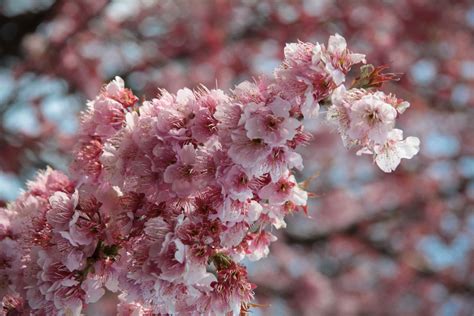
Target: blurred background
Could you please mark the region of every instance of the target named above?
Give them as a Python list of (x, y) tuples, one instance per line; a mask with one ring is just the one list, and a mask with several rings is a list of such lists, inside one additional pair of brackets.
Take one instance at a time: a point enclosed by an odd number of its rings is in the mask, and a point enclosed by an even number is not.
[[(395, 173), (386, 175), (373, 165), (369, 157), (357, 157), (343, 148), (338, 136), (322, 123), (308, 122), (307, 127), (314, 135), (313, 142), (301, 151), (305, 157), (305, 172), (299, 175), (301, 180), (319, 172), (309, 189), (318, 196), (310, 202), (309, 218), (301, 214), (291, 216), (286, 231), (280, 232), (268, 258), (249, 266), (250, 277), (257, 285), (257, 302), (265, 306), (251, 310), (252, 315), (474, 315), (474, 2), (470, 0), (361, 0), (242, 1), (154, 0), (0, 0), (0, 207), (15, 198), (27, 180), (47, 165), (66, 171), (80, 112), (88, 99), (93, 98), (104, 83), (119, 74), (138, 96), (152, 98), (160, 87), (174, 92), (181, 87), (195, 87), (199, 84), (226, 89), (260, 74), (270, 74), (282, 59), (284, 43), (298, 40), (326, 42), (329, 35), (337, 32), (344, 36), (353, 51), (367, 54), (370, 64), (391, 66), (391, 71), (404, 74), (400, 82), (383, 88), (410, 102), (412, 106), (399, 122), (406, 134), (419, 137), (422, 141), (421, 154), (409, 161), (404, 161)], [(114, 297), (110, 294), (87, 310), (89, 315), (114, 315)]]

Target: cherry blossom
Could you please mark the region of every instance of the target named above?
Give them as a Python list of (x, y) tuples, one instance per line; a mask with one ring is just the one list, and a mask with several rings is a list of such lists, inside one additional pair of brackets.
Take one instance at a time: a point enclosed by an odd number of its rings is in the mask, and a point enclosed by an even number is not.
[(257, 261), (269, 255), (271, 243), (277, 240), (272, 230), (285, 227), (287, 215), (307, 208), (309, 195), (304, 184), (296, 181), (295, 170), (303, 169), (302, 156), (297, 152), (309, 139), (303, 120), (316, 116), (320, 103), (329, 106), (328, 120), (335, 124), (343, 138), (375, 155), (376, 164), (384, 171), (393, 171), (402, 158), (410, 159), (418, 152), (419, 142), (414, 136), (403, 140), (401, 130), (395, 129), (395, 120), (407, 105), (394, 96), (369, 89), (347, 89), (342, 86), (345, 77), (353, 65), (365, 62), (364, 55), (351, 53), (340, 35), (330, 36), (328, 46), (300, 42), (286, 45), (284, 60), (272, 77), (242, 83), (228, 94), (220, 89), (181, 89), (175, 94), (162, 90), (150, 101), (140, 101), (118, 76), (105, 86), (96, 98), (88, 103), (88, 109), (84, 114), (71, 168), (72, 178), (50, 169), (38, 175), (19, 199), (0, 212), (1, 272), (5, 279), (0, 289), (13, 309), (21, 308), (25, 313), (80, 315), (87, 305), (98, 301), (108, 290), (120, 293), (118, 314), (200, 314), (213, 315), (246, 313), (254, 298), (255, 285), (249, 280), (245, 260)]
[(376, 156), (375, 161), (382, 171), (389, 172), (394, 171), (400, 163), (401, 159), (412, 159), (419, 151), (420, 142), (418, 138), (410, 136), (403, 140), (403, 131), (398, 129), (394, 129), (388, 134), (387, 141), (382, 145), (377, 145), (374, 149)]
[(366, 95), (352, 104), (349, 116), (351, 121), (348, 133), (350, 137), (360, 139), (367, 137), (371, 140), (379, 143), (383, 143), (387, 137), (388, 132), (393, 129), (397, 112), (392, 106), (380, 100), (373, 95)]
[(274, 146), (283, 145), (289, 140), (293, 139), (296, 133), (296, 129), (302, 124), (297, 119), (290, 117), (289, 113), (291, 106), (289, 102), (277, 97), (274, 101), (264, 108), (255, 104), (247, 104), (244, 110), (244, 114), (247, 118), (245, 122), (245, 128), (247, 132), (247, 137), (252, 140), (257, 139), (261, 139), (268, 144)]

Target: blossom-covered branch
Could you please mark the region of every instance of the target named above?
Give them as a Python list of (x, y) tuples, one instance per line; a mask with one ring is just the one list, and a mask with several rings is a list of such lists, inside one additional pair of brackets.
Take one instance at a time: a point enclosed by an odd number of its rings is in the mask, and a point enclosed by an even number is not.
[(48, 315), (65, 314), (79, 315), (86, 304), (97, 301), (108, 290), (120, 293), (119, 314), (236, 314), (247, 311), (253, 299), (255, 285), (249, 281), (243, 259), (258, 260), (268, 255), (270, 243), (276, 239), (271, 230), (286, 227), (285, 216), (307, 208), (308, 193), (297, 183), (293, 171), (303, 169), (302, 156), (296, 151), (311, 138), (304, 130), (304, 121), (316, 118), (321, 107), (327, 107), (327, 119), (337, 127), (345, 145), (359, 147), (358, 153), (371, 153), (379, 167), (386, 172), (394, 170), (403, 158), (411, 158), (419, 151), (419, 140), (414, 137), (403, 138), (402, 131), (395, 128), (395, 120), (410, 104), (375, 89), (385, 78), (372, 78), (373, 85), (348, 89), (343, 84), (352, 66), (365, 62), (365, 56), (348, 51), (344, 38), (337, 34), (330, 37), (328, 45), (298, 42), (286, 45), (284, 62), (275, 70), (273, 78), (260, 78), (252, 82), (243, 82), (228, 94), (221, 90), (202, 87), (196, 91), (181, 89), (174, 95), (162, 89), (155, 99), (140, 102), (119, 77), (104, 87), (100, 95), (88, 103), (88, 110), (84, 114), (71, 168), (71, 178), (50, 169), (41, 174), (16, 201), (0, 211), (1, 270), (2, 280), (0, 291), (7, 309)]

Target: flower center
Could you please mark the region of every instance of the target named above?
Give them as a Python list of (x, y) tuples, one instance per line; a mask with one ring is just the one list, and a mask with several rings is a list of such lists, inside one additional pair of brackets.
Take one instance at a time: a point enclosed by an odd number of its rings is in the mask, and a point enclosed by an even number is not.
[(268, 115), (265, 120), (265, 125), (268, 130), (272, 131), (277, 130), (280, 124), (283, 120), (282, 118), (277, 117), (273, 115)]
[(368, 111), (365, 115), (365, 117), (369, 125), (372, 126), (381, 121), (379, 114), (377, 110), (373, 110), (375, 111)]
[(183, 176), (188, 177), (193, 175), (195, 171), (192, 165), (184, 165), (181, 170), (181, 172)]

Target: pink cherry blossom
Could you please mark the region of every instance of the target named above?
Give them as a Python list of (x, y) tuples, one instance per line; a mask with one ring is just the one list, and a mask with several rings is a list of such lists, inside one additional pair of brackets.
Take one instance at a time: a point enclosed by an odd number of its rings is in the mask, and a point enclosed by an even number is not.
[(261, 139), (270, 145), (276, 146), (285, 144), (289, 140), (293, 139), (296, 134), (296, 130), (301, 124), (297, 119), (290, 117), (290, 112), (291, 106), (289, 102), (277, 97), (275, 100), (265, 107), (254, 105), (247, 105), (244, 109), (244, 115), (248, 117), (245, 122), (245, 126), (249, 139)]
[(277, 240), (276, 236), (273, 235), (269, 232), (263, 231), (252, 235), (252, 239), (249, 241), (249, 245), (247, 249), (249, 253), (248, 258), (253, 261), (259, 260), (267, 256), (269, 252), (269, 247), (270, 243)]
[(387, 137), (388, 132), (393, 129), (397, 112), (391, 105), (385, 102), (377, 96), (373, 94), (363, 96), (360, 100), (355, 101), (351, 106), (351, 110), (349, 116), (351, 121), (348, 133), (349, 137), (360, 139), (366, 137), (378, 143), (383, 143)]
[(345, 74), (347, 74), (353, 64), (365, 63), (365, 55), (361, 54), (353, 53), (347, 49), (347, 44), (345, 39), (338, 34), (329, 37), (327, 50), (323, 45), (316, 45), (313, 51), (313, 62), (321, 60), (325, 63), (326, 69), (333, 79), (336, 85), (339, 85), (345, 81)]
[(52, 195), (49, 199), (50, 208), (47, 213), (46, 216), (48, 223), (53, 227), (59, 230), (67, 229), (70, 221), (74, 214), (75, 207), (77, 206), (78, 200), (78, 195), (76, 191), (73, 197), (63, 192), (58, 191)]
[(84, 290), (85, 294), (85, 303), (92, 303), (96, 302), (105, 294), (105, 290), (102, 286), (102, 284), (100, 280), (96, 278), (95, 279), (91, 278), (89, 278), (82, 283), (81, 288)]
[(236, 165), (234, 165), (227, 170), (226, 174), (223, 179), (223, 186), (224, 190), (226, 190), (228, 195), (233, 199), (240, 200), (238, 201), (244, 202), (249, 199), (253, 197), (252, 183), (244, 169)]
[(172, 185), (172, 189), (178, 196), (187, 196), (198, 188), (199, 178), (199, 170), (197, 170), (197, 155), (196, 150), (192, 144), (187, 144), (182, 149), (178, 149), (177, 156), (177, 161), (175, 164), (168, 166), (163, 175), (164, 181)]
[[(335, 125), (345, 144), (359, 146), (359, 153), (373, 153), (377, 165), (386, 172), (393, 171), (403, 158), (411, 159), (419, 151), (419, 140), (414, 137), (403, 138), (402, 131), (394, 128), (396, 118), (409, 104), (393, 95), (370, 89), (347, 89), (343, 84), (352, 66), (365, 61), (364, 55), (350, 52), (343, 37), (336, 35), (330, 37), (328, 46), (301, 42), (289, 44), (284, 49), (285, 59), (272, 76), (238, 84), (229, 94), (219, 89), (210, 90), (202, 86), (198, 90), (182, 89), (175, 94), (162, 90), (152, 100), (140, 102), (119, 76), (106, 85), (84, 112), (71, 168), (72, 178), (49, 168), (28, 185), (27, 190), (5, 209), (0, 209), (0, 293), (7, 310), (37, 315), (80, 315), (88, 305), (99, 300), (107, 289), (119, 293), (118, 315), (178, 314), (183, 315), (235, 315), (247, 312), (254, 297), (254, 286), (248, 278), (245, 260), (259, 260), (269, 255), (271, 243), (276, 240), (275, 229), (285, 228), (287, 215), (307, 208), (308, 199), (307, 184), (297, 182), (295, 170), (303, 170), (303, 160), (298, 150), (309, 141), (310, 135), (305, 129), (305, 119), (316, 117), (320, 107), (328, 107), (327, 120)], [(306, 287), (313, 287), (310, 280), (302, 283)]]
[(386, 143), (382, 145), (376, 145), (374, 149), (375, 155), (375, 161), (380, 168), (385, 172), (393, 172), (400, 163), (401, 159), (412, 159), (419, 151), (420, 142), (418, 138), (410, 136), (403, 140), (403, 131), (394, 128), (388, 135)]
[(255, 170), (252, 175), (258, 176), (262, 174), (257, 171), (256, 165), (260, 164), (268, 155), (271, 151), (271, 147), (264, 142), (260, 139), (251, 139), (247, 137), (246, 131), (242, 129), (238, 129), (233, 133), (231, 134), (232, 140), (229, 150), (229, 154), (233, 161), (239, 164), (246, 169)]
[(265, 186), (259, 191), (259, 196), (263, 199), (267, 199), (271, 205), (272, 204), (280, 205), (288, 201), (292, 202), (296, 205), (305, 205), (307, 198), (307, 194), (304, 190), (300, 189), (295, 181), (294, 175), (293, 177), (292, 175), (288, 177), (283, 177), (279, 179), (276, 183), (270, 183)]

